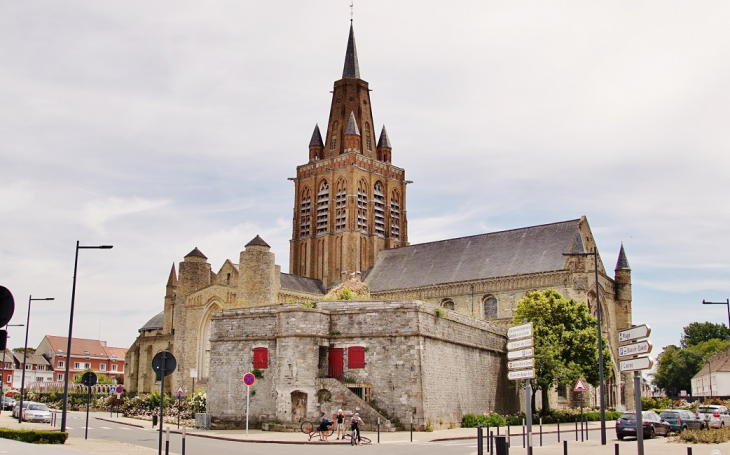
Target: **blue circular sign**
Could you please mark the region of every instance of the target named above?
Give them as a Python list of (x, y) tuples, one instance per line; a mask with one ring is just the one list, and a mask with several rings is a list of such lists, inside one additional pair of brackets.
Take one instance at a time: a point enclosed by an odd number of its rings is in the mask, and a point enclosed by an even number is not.
[(251, 373), (246, 373), (243, 378), (244, 385), (251, 386), (255, 383), (255, 378), (253, 374)]

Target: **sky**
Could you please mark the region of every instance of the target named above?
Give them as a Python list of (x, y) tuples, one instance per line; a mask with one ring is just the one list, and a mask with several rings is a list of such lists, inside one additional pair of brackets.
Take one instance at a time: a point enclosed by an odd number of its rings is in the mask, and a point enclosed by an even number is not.
[[(350, 20), (349, 1), (55, 1), (0, 2), (0, 283), (15, 295), (16, 311), (10, 324), (25, 324), (29, 298), (55, 297), (55, 301), (33, 301), (28, 344), (35, 348), (45, 335), (67, 336), (76, 240), (87, 246), (113, 244), (112, 250), (83, 249), (79, 255), (73, 335), (107, 341), (110, 346), (130, 347), (143, 324), (161, 310), (170, 267), (197, 246), (217, 272), (227, 258), (237, 264), (240, 251), (257, 234), (270, 244), (283, 271), (288, 271), (294, 169), (308, 160), (308, 144), (315, 124), (327, 125), (333, 82), (341, 77)], [(701, 303), (730, 299), (729, 200), (730, 138), (730, 3), (723, 1), (684, 2), (666, 1), (420, 1), (356, 1), (353, 14), (361, 77), (369, 83), (376, 131), (385, 123), (393, 148), (393, 164), (406, 169), (410, 243), (417, 243), (587, 217), (605, 267), (612, 273), (623, 241), (633, 274), (633, 322), (650, 324), (655, 348), (679, 343), (682, 328), (695, 320), (728, 324), (726, 307)], [(9, 347), (23, 346), (25, 327), (9, 327)]]

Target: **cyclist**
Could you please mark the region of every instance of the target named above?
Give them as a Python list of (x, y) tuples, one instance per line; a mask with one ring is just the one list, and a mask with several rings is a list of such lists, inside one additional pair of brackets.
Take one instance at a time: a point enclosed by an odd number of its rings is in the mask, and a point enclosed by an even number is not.
[(320, 440), (323, 441), (328, 441), (329, 429), (332, 425), (332, 421), (327, 417), (323, 415), (319, 428), (320, 436)]
[(335, 418), (336, 420), (337, 436), (336, 440), (344, 439), (344, 421), (345, 417), (342, 409), (339, 409), (337, 414)]
[(364, 422), (360, 417), (357, 411), (351, 419), (351, 425), (352, 435), (353, 441), (356, 436), (358, 445), (362, 446), (361, 439), (360, 431), (360, 427)]

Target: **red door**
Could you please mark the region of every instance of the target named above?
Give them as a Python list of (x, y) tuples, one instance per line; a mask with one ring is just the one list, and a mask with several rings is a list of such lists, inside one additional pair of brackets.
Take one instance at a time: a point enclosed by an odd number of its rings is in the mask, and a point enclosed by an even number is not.
[(335, 378), (342, 381), (343, 373), (343, 358), (344, 348), (330, 348), (328, 356), (328, 377)]

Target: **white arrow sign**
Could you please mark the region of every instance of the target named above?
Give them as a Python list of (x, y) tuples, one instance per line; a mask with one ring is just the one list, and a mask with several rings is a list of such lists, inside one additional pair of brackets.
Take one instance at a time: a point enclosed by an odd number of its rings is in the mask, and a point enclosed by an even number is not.
[(510, 371), (508, 374), (508, 379), (511, 380), (527, 379), (531, 379), (535, 377), (534, 369), (529, 369), (527, 370)]
[(652, 350), (652, 343), (648, 340), (644, 340), (637, 343), (618, 347), (619, 357), (623, 357), (634, 356), (642, 354), (649, 354)]
[(528, 359), (508, 362), (508, 369), (513, 370), (528, 368), (530, 368), (534, 367), (534, 361), (533, 357)]
[(651, 332), (651, 328), (645, 324), (644, 325), (633, 327), (629, 329), (618, 332), (618, 340), (620, 343), (638, 339), (648, 337)]
[(513, 350), (525, 348), (533, 346), (534, 340), (533, 338), (528, 338), (526, 339), (519, 340), (515, 341), (512, 341), (507, 343), (507, 350)]
[(528, 349), (524, 349), (515, 351), (509, 351), (507, 354), (507, 358), (510, 360), (518, 359), (528, 357), (533, 357), (534, 355), (534, 349), (532, 348), (526, 348)]
[(620, 371), (630, 371), (643, 370), (652, 368), (654, 361), (651, 357), (639, 357), (633, 359), (620, 361)]
[(533, 328), (532, 321), (528, 323), (517, 326), (512, 327), (508, 329), (507, 336), (509, 340), (514, 340), (524, 338), (531, 337), (533, 332)]

